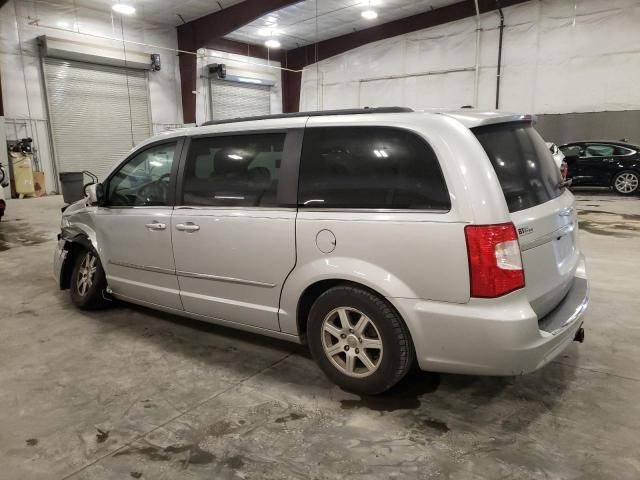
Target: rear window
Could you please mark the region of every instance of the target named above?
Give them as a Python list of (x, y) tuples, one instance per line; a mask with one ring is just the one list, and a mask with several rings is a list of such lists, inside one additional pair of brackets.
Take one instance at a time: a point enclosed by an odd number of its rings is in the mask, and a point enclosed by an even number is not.
[(533, 207), (542, 204), (560, 196), (564, 190), (561, 174), (543, 140), (539, 134), (529, 124), (517, 123), (507, 123), (480, 127), (473, 129), (474, 133), (486, 152), (494, 168), (500, 183), (510, 212), (515, 212)]

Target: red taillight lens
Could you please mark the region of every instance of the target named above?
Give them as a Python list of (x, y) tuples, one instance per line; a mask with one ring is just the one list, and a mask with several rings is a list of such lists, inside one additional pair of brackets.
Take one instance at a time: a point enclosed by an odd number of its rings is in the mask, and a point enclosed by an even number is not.
[(524, 287), (525, 282), (521, 256), (516, 229), (512, 223), (493, 225), (470, 225), (465, 227), (465, 233), (470, 271), (471, 297), (490, 298), (498, 297), (517, 289)]

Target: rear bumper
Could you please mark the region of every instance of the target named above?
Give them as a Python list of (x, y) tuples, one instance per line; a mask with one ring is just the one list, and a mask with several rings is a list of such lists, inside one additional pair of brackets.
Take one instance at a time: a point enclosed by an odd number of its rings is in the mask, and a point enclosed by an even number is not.
[(498, 299), (472, 299), (468, 304), (456, 304), (396, 298), (390, 299), (404, 318), (412, 335), (420, 368), (424, 370), (453, 373), (508, 376), (525, 374), (539, 369), (560, 354), (573, 339), (583, 323), (583, 316), (589, 302), (589, 284), (586, 274), (584, 258), (582, 257), (575, 275), (575, 281), (565, 298), (553, 311), (540, 320), (531, 308), (524, 291), (517, 291)]

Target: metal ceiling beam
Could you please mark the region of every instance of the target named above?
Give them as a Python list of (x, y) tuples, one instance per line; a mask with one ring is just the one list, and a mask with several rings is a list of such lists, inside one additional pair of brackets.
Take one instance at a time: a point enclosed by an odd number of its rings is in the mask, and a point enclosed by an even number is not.
[[(240, 3), (186, 23), (177, 27), (178, 39), (178, 47), (181, 51), (194, 52), (201, 48), (215, 49), (227, 52), (262, 58), (267, 58), (267, 49), (260, 46), (251, 45), (222, 38), (226, 35), (259, 18), (289, 5), (297, 3), (302, 0), (246, 0)], [(179, 53), (179, 59), (183, 113), (184, 123), (195, 123), (196, 98), (193, 92), (196, 90), (197, 68), (196, 56), (188, 53)], [(275, 55), (271, 51), (271, 59), (280, 60), (280, 51)]]
[[(285, 52), (284, 57), (285, 64), (289, 69), (300, 70), (309, 65), (369, 43), (459, 20), (477, 15), (474, 0), (465, 0), (450, 5), (358, 31), (294, 49)], [(296, 112), (299, 108), (301, 81), (301, 73), (283, 71), (283, 112)], [(478, 0), (480, 13), (486, 13), (497, 9), (496, 0)], [(526, 2), (531, 0), (502, 0), (500, 4), (502, 8), (517, 4)]]

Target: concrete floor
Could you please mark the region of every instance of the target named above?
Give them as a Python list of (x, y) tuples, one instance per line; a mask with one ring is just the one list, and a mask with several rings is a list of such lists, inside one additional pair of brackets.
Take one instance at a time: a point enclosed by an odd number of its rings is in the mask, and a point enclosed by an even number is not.
[(586, 343), (572, 345), (555, 361), (535, 374), (516, 378), (495, 378), (415, 373), (382, 398), (363, 398), (343, 392), (327, 381), (302, 347), (125, 305), (97, 313), (82, 313), (71, 306), (67, 292), (58, 291), (51, 276), (51, 260), (62, 202), (60, 197), (9, 201), (7, 216), (0, 226), (0, 477), (8, 479), (246, 479), (319, 478), (578, 479), (639, 479), (640, 470), (640, 198), (622, 199), (605, 193), (579, 193), (582, 247), (588, 257), (592, 286), (592, 304), (586, 318)]

